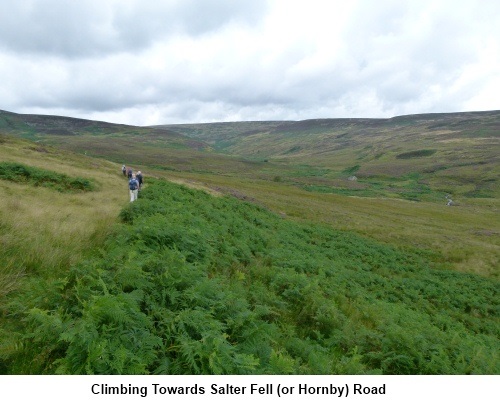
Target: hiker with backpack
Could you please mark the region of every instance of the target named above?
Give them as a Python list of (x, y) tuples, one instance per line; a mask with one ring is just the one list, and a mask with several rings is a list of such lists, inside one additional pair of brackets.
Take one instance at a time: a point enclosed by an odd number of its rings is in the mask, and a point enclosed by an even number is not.
[(141, 172), (142, 171), (138, 171), (136, 177), (136, 178), (138, 181), (139, 187), (139, 191), (141, 191), (143, 182), (143, 176)]
[(129, 167), (127, 170), (128, 179), (130, 180), (132, 177), (133, 172), (132, 168)]
[(132, 176), (128, 183), (129, 185), (130, 198), (130, 202), (134, 202), (138, 197), (139, 183), (137, 179), (135, 174), (132, 174)]
[(127, 176), (125, 163), (122, 167), (122, 172), (124, 176)]

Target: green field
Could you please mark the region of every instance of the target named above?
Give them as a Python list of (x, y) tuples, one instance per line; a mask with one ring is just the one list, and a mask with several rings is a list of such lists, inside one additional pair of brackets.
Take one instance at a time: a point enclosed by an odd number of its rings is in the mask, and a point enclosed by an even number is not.
[[(5, 374), (140, 374), (499, 374), (499, 286), (499, 112), (443, 114), (399, 117), (388, 120), (314, 120), (298, 122), (262, 122), (178, 125), (159, 128), (133, 127), (60, 117), (29, 116), (0, 112), (0, 182), (5, 196), (0, 203), (0, 238), (6, 259), (0, 274), (0, 371)], [(147, 186), (133, 206), (128, 203), (127, 187), (120, 170), (122, 162), (144, 172)]]

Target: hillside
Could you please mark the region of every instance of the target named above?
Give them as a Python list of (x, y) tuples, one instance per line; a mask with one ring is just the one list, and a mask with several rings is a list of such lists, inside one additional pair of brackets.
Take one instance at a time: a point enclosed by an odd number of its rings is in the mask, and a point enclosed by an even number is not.
[(231, 176), (242, 179), (261, 179), (289, 184), (312, 192), (364, 197), (379, 197), (400, 198), (416, 201), (443, 201), (447, 195), (460, 203), (483, 203), (479, 199), (500, 198), (500, 111), (412, 115), (383, 119), (322, 119), (293, 122), (245, 122), (135, 127), (62, 117), (0, 113), (0, 131), (73, 151), (132, 165), (143, 165), (171, 172), (185, 172)]
[[(160, 164), (139, 166), (146, 174), (146, 186), (136, 203), (130, 204), (120, 164), (56, 148), (48, 144), (2, 135), (0, 130), (0, 184), (5, 195), (0, 204), (0, 239), (6, 259), (0, 269), (0, 372), (4, 374), (498, 374), (499, 358), (498, 211), (495, 198), (473, 198), (473, 202), (450, 207), (430, 201), (419, 202), (392, 198), (359, 198), (340, 194), (309, 191), (294, 182), (252, 176), (259, 172), (274, 176), (301, 170), (313, 170), (313, 166), (254, 161), (254, 173), (245, 171), (253, 162), (211, 154), (207, 161), (199, 154), (199, 162), (233, 162), (230, 170), (219, 173), (209, 167), (204, 173), (188, 168), (171, 170)], [(165, 180), (186, 183), (189, 189)], [(102, 134), (103, 141), (111, 142), (112, 138)]]
[[(341, 149), (363, 147), (384, 141), (383, 149), (371, 151), (381, 159), (384, 148), (391, 146), (393, 151), (405, 148), (404, 142), (448, 142), (460, 139), (478, 138), (492, 142), (499, 137), (500, 125), (500, 111), (488, 111), (484, 112), (473, 112), (411, 115), (394, 117), (389, 119), (315, 119), (300, 121), (276, 121), (165, 125), (151, 127), (168, 129), (209, 143), (217, 149), (245, 156), (258, 156), (271, 158), (286, 157), (300, 158), (309, 155), (332, 153)], [(393, 145), (395, 140), (403, 142), (403, 146)]]
[(110, 162), (60, 150), (49, 146), (44, 146), (28, 141), (0, 134), (0, 182), (4, 196), (0, 201), (0, 240), (3, 258), (0, 274), (0, 298), (4, 297), (8, 292), (17, 288), (19, 282), (26, 276), (37, 274), (56, 274), (60, 271), (67, 271), (68, 267), (80, 260), (85, 253), (100, 245), (107, 235), (112, 224), (116, 222), (118, 212), (127, 200), (126, 189), (119, 172), (119, 165)]
[[(498, 111), (487, 112), (415, 115), (388, 119), (342, 119), (277, 122), (252, 122), (174, 125), (166, 129), (134, 127), (61, 117), (23, 115), (4, 112), (0, 113), (1, 132), (35, 139), (39, 148), (53, 147), (107, 159), (146, 170), (148, 176), (158, 176), (254, 202), (295, 220), (325, 223), (337, 229), (351, 230), (389, 244), (409, 248), (416, 246), (435, 252), (437, 261), (447, 263), (455, 270), (500, 278), (500, 228), (499, 211), (500, 185)], [(55, 131), (66, 131), (73, 135), (48, 135)], [(452, 207), (447, 206), (447, 198), (452, 200)], [(245, 156), (230, 154), (238, 152)]]
[(265, 209), (228, 197), (218, 197), (163, 181), (152, 181), (142, 193), (138, 201), (125, 207), (120, 214), (121, 224), (96, 254), (73, 266), (59, 276), (47, 280), (35, 275), (29, 288), (13, 298), (8, 311), (15, 316), (3, 331), (3, 372), (47, 374), (451, 374), (496, 374), (500, 372), (498, 331), (499, 284), (482, 277), (457, 273), (433, 266), (423, 252), (408, 253), (352, 234), (313, 224), (305, 225), (281, 218)]
[(189, 137), (167, 129), (132, 126), (58, 116), (18, 114), (0, 110), (0, 133), (7, 135), (19, 137), (66, 150), (90, 156), (103, 158), (128, 165), (157, 167), (164, 170), (206, 172), (219, 173), (229, 171), (244, 171), (254, 170), (254, 162), (242, 158), (212, 153), (212, 147), (206, 142)]
[(149, 128), (58, 116), (22, 114), (18, 114), (0, 110), (0, 133), (27, 139), (57, 146), (80, 153), (101, 157), (115, 158), (119, 160), (128, 155), (127, 150), (140, 144), (143, 151), (150, 151), (166, 148), (170, 149), (199, 151), (211, 149), (205, 142), (195, 140), (169, 130)]
[[(282, 178), (302, 183), (318, 191), (370, 196), (397, 196), (405, 198), (431, 198), (431, 190), (467, 197), (500, 197), (498, 180), (500, 176), (500, 111), (412, 115), (383, 119), (322, 119), (293, 122), (279, 122), (192, 124), (169, 126), (160, 126), (209, 143), (216, 149), (227, 153), (291, 166), (303, 165), (304, 169), (289, 173), (285, 169)], [(355, 184), (346, 181), (348, 177), (355, 175), (359, 181)], [(412, 178), (416, 181), (412, 187), (407, 187)]]

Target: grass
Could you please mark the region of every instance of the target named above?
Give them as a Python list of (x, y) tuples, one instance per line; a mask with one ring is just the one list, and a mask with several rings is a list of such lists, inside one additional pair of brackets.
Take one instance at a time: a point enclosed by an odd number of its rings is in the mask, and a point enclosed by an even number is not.
[[(377, 134), (373, 146), (357, 145), (349, 125), (333, 135), (343, 143), (327, 151), (327, 134), (316, 128), (313, 132), (324, 141), (324, 152), (311, 149), (311, 141), (296, 149), (299, 130), (270, 143), (262, 131), (246, 135), (243, 144), (222, 125), (209, 141), (215, 146), (225, 142), (235, 150), (247, 151), (253, 136), (260, 141), (246, 158), (187, 147), (154, 136), (144, 142), (145, 131), (102, 134), (100, 127), (91, 127), (92, 134), (41, 136), (36, 130), (31, 136), (44, 142), (33, 143), (0, 135), (0, 165), (14, 162), (31, 173), (71, 179), (84, 178), (94, 187), (85, 192), (61, 193), (53, 187), (34, 187), (33, 183), (0, 180), (5, 197), (0, 202), (0, 243), (6, 258), (0, 272), (0, 321), (9, 323), (0, 339), (0, 350), (5, 358), (15, 354), (18, 320), (46, 331), (46, 340), (23, 355), (28, 362), (50, 357), (80, 338), (75, 328), (62, 335), (51, 333), (74, 309), (95, 318), (104, 341), (96, 340), (93, 368), (79, 368), (80, 372), (111, 370), (115, 372), (187, 370), (208, 372), (247, 372), (392, 373), (426, 372), (451, 373), (497, 372), (490, 350), (498, 341), (473, 337), (479, 324), (495, 322), (496, 313), (484, 303), (495, 300), (485, 295), (498, 289), (500, 232), (495, 138), (466, 137), (461, 133), (438, 129), (446, 138), (436, 145), (434, 135), (427, 139), (412, 127), (410, 118), (397, 124), (398, 129), (409, 127), (403, 148)], [(122, 291), (113, 276), (157, 286), (165, 281), (148, 278), (131, 264), (141, 255), (151, 268), (161, 268), (163, 260), (173, 265), (181, 284), (190, 287), (172, 290), (169, 300), (181, 295), (188, 302), (194, 289), (207, 287), (202, 301), (192, 301), (202, 307), (208, 301), (217, 306), (219, 290), (229, 293), (221, 302), (253, 313), (250, 320), (263, 329), (277, 313), (287, 321), (269, 334), (278, 338), (266, 344), (264, 359), (240, 349), (224, 336), (228, 318), (210, 318), (214, 312), (185, 314), (183, 351), (201, 345), (192, 322), (203, 319), (220, 334), (207, 334), (212, 352), (172, 369), (161, 363), (137, 369), (123, 362), (125, 352), (134, 358), (131, 347), (106, 352), (106, 364), (99, 362), (98, 346), (117, 337), (110, 332), (115, 325), (99, 322), (101, 316), (115, 319), (122, 328), (122, 313), (107, 310), (126, 307), (142, 320), (133, 301), (146, 291), (129, 296), (130, 283)], [(157, 201), (152, 188), (150, 205), (165, 211), (181, 205), (166, 218), (153, 215), (139, 230), (126, 224), (118, 226), (126, 233), (114, 233), (119, 210), (129, 205), (126, 184), (120, 170), (122, 162), (146, 173), (146, 182), (156, 176), (210, 192), (216, 199), (168, 185), (166, 195)], [(451, 302), (461, 302), (452, 312), (454, 321), (411, 308), (411, 301), (431, 308), (442, 296)], [(142, 250), (141, 241), (151, 238), (153, 229), (175, 253), (162, 254)], [(348, 239), (352, 248), (341, 263), (321, 262), (340, 246), (327, 244), (341, 237)], [(95, 295), (84, 310), (76, 304), (85, 290), (91, 296), (94, 287), (101, 291), (103, 281), (119, 302)], [(415, 337), (453, 342), (459, 357), (448, 347), (434, 352)], [(409, 281), (401, 278), (395, 263), (407, 270), (417, 262), (418, 277)], [(340, 279), (324, 278), (323, 269), (338, 265), (347, 272)], [(327, 330), (335, 350), (323, 359), (323, 339)], [(56, 372), (49, 358), (44, 359), (32, 372)], [(119, 242), (131, 232), (136, 236), (130, 248), (123, 252)], [(145, 201), (122, 212), (123, 221), (139, 207), (149, 208)], [(397, 155), (431, 149), (437, 151), (399, 159)], [(144, 340), (144, 349), (158, 350), (158, 340)], [(335, 290), (318, 289), (313, 282), (342, 287)], [(70, 360), (57, 372), (76, 372)], [(445, 195), (450, 194), (457, 205), (446, 207)], [(234, 200), (228, 203), (225, 194), (253, 204), (246, 205)], [(228, 368), (212, 360), (219, 357), (228, 359)], [(72, 354), (85, 353), (84, 346), (75, 345)], [(206, 218), (222, 216), (207, 228)], [(267, 306), (255, 306), (256, 294)], [(310, 327), (313, 319), (322, 325), (319, 330)], [(457, 339), (471, 330), (475, 331), (466, 340)], [(175, 352), (186, 361), (189, 352), (181, 351)], [(17, 370), (31, 370), (22, 360)], [(90, 157), (94, 155), (110, 158), (116, 163)], [(341, 328), (334, 320), (348, 319)], [(358, 182), (346, 181), (355, 172)], [(406, 351), (402, 357), (397, 356), (402, 344)], [(105, 310), (99, 306), (107, 302), (111, 307)], [(231, 362), (238, 358), (243, 369)], [(307, 336), (293, 335), (302, 329)], [(393, 350), (394, 356), (380, 356)], [(104, 272), (110, 265), (115, 273)], [(170, 342), (177, 349), (181, 342)], [(284, 244), (290, 249), (277, 249)]]
[(0, 223), (2, 252), (6, 260), (0, 274), (0, 297), (4, 297), (16, 288), (25, 276), (40, 274), (59, 276), (88, 253), (100, 246), (110, 227), (116, 220), (117, 213), (127, 200), (126, 186), (121, 178), (119, 165), (80, 156), (48, 147), (36, 147), (31, 143), (16, 139), (3, 137), (0, 152), (0, 161), (3, 167), (13, 167), (4, 161), (18, 161), (17, 167), (29, 168), (28, 172), (34, 174), (47, 174), (59, 180), (64, 180), (84, 177), (89, 179), (89, 184), (99, 185), (95, 190), (82, 193), (61, 193), (52, 187), (35, 187), (29, 181), (18, 183), (0, 178), (3, 196), (0, 200)]
[[(5, 340), (22, 342), (17, 349), (0, 350), (11, 373), (108, 374), (422, 374), (498, 374), (498, 282), (433, 267), (423, 251), (407, 252), (323, 225), (303, 224), (281, 218), (264, 208), (229, 197), (214, 197), (206, 193), (162, 181), (151, 181), (137, 203), (127, 205), (120, 215), (123, 222), (95, 255), (72, 267), (63, 278), (49, 280), (35, 280), (8, 306), (21, 322), (19, 329)], [(42, 300), (35, 293), (39, 284), (46, 286), (47, 292)]]
[[(163, 150), (146, 158), (156, 169), (141, 166), (147, 186), (137, 204), (130, 205), (120, 159), (115, 163), (9, 137), (0, 137), (0, 162), (15, 162), (29, 168), (88, 179), (97, 187), (85, 193), (61, 193), (54, 189), (0, 179), (6, 197), (0, 200), (0, 239), (6, 258), (0, 272), (0, 354), (0, 371), (6, 373), (310, 373), (331, 374), (395, 373), (498, 373), (498, 294), (500, 238), (496, 198), (463, 198), (457, 206), (447, 207), (444, 201), (414, 201), (385, 197), (365, 198), (303, 190), (306, 182), (341, 184), (336, 170), (313, 165), (257, 161), (186, 150)], [(359, 181), (356, 185), (386, 193), (385, 184), (412, 190), (422, 181), (422, 174), (411, 173), (401, 177), (369, 178), (371, 186)], [(342, 165), (342, 170), (359, 175), (364, 165)], [(137, 148), (125, 160), (139, 162), (145, 149)], [(150, 179), (154, 176), (188, 185), (190, 189)], [(193, 189), (209, 190), (211, 196)]]
[(500, 238), (497, 199), (472, 200), (466, 199), (461, 200), (461, 205), (448, 207), (444, 198), (439, 202), (417, 202), (392, 198), (359, 198), (341, 195), (310, 192), (286, 183), (255, 179), (243, 181), (235, 176), (222, 177), (210, 175), (179, 173), (169, 173), (167, 178), (187, 180), (201, 186), (237, 196), (243, 199), (255, 202), (287, 217), (299, 221), (309, 221), (326, 224), (340, 230), (353, 231), (382, 242), (408, 249), (415, 247), (431, 252), (437, 262), (448, 263), (454, 270), (500, 279), (500, 254), (498, 249)]
[[(109, 137), (93, 135), (91, 140), (81, 136), (47, 138), (52, 142), (58, 141), (60, 146), (89, 155), (97, 155), (143, 168), (148, 167), (148, 174), (199, 184), (238, 195), (246, 196), (278, 212), (285, 212), (289, 217), (326, 223), (341, 229), (353, 230), (382, 241), (400, 246), (411, 246), (415, 244), (436, 252), (440, 261), (449, 262), (457, 270), (498, 277), (498, 234), (500, 226), (497, 213), (499, 194), (495, 179), (499, 166), (489, 162), (491, 157), (484, 156), (484, 165), (472, 164), (481, 145), (478, 139), (461, 137), (455, 132), (448, 142), (438, 144), (456, 150), (448, 156), (440, 149), (432, 156), (397, 160), (396, 155), (404, 152), (391, 152), (383, 142), (367, 149), (365, 160), (353, 165), (357, 149), (344, 149), (336, 151), (334, 161), (326, 155), (316, 154), (308, 164), (299, 158), (253, 160), (189, 149), (176, 150), (157, 145), (139, 143), (125, 136)], [(446, 207), (446, 194), (450, 194), (458, 206)], [(50, 162), (51, 154), (29, 150), (33, 153), (44, 156), (44, 163)], [(225, 137), (237, 128), (236, 122), (221, 135)], [(358, 182), (348, 182), (347, 177), (356, 172)], [(354, 136), (343, 129), (341, 140)], [(401, 199), (420, 201), (418, 205), (404, 203)], [(456, 155), (466, 153), (466, 158), (456, 161)], [(46, 169), (61, 172), (49, 164)], [(204, 125), (196, 126), (196, 131), (201, 131)], [(440, 158), (431, 165), (429, 159)], [(248, 124), (245, 129), (250, 131), (253, 124)], [(380, 158), (369, 160), (381, 153)], [(75, 178), (83, 174), (74, 172)], [(414, 147), (409, 150), (426, 150)]]

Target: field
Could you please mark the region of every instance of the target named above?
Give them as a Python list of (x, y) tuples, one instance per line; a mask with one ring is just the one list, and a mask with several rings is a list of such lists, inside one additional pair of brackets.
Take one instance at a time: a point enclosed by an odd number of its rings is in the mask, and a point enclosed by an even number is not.
[(3, 262), (0, 277), (0, 296), (5, 297), (7, 293), (14, 289), (22, 279), (34, 274), (60, 274), (79, 261), (89, 250), (93, 250), (102, 243), (116, 219), (117, 213), (127, 200), (125, 185), (120, 182), (116, 168), (116, 164), (84, 157), (73, 153), (63, 152), (47, 146), (43, 147), (21, 140), (1, 136), (0, 141), (0, 173), (6, 173), (6, 162), (15, 163), (26, 168), (33, 168), (33, 172), (46, 174), (54, 173), (53, 179), (64, 180), (64, 176), (76, 179), (81, 178), (88, 179), (94, 186), (91, 191), (77, 190), (62, 193), (56, 186), (44, 187), (38, 186), (27, 177), (8, 180), (5, 175), (0, 174), (3, 196), (0, 202), (0, 225)]
[[(1, 319), (0, 370), (4, 373), (30, 374), (76, 373), (329, 374), (499, 374), (499, 298), (498, 112), (400, 117), (386, 121), (366, 120), (200, 124), (148, 129), (56, 117), (26, 116), (2, 112), (0, 118), (0, 181), (6, 196), (1, 202), (0, 237), (7, 258), (0, 274)], [(138, 202), (130, 206), (120, 166), (123, 162), (146, 173), (146, 186)]]

